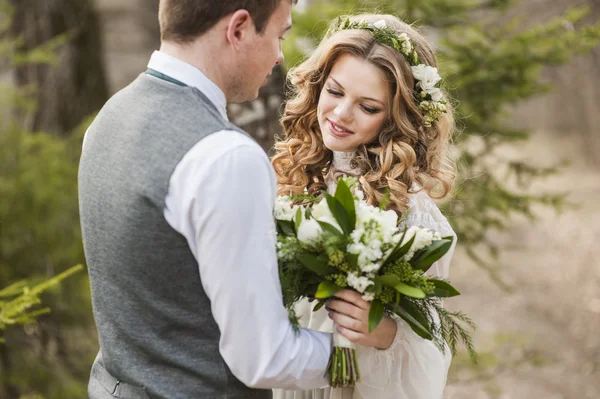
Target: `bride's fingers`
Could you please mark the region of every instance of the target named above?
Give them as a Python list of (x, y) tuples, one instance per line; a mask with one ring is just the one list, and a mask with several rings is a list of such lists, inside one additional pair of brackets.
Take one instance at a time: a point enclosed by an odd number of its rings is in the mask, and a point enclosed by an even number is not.
[(360, 308), (366, 310), (370, 309), (370, 303), (362, 299), (362, 295), (356, 291), (352, 290), (345, 289), (335, 294), (336, 297), (341, 299), (347, 302), (351, 303)]
[(346, 315), (354, 319), (362, 320), (364, 316), (363, 314), (365, 311), (351, 303), (340, 300), (331, 300), (327, 302), (326, 309), (330, 311), (332, 310), (338, 313)]
[(342, 326), (338, 325), (337, 327), (337, 331), (343, 336), (349, 340), (354, 343), (361, 343), (364, 337), (364, 334), (348, 329)]
[(359, 320), (354, 319), (343, 314), (338, 313), (333, 311), (329, 311), (329, 317), (339, 326), (341, 326), (349, 330), (359, 333), (363, 333), (365, 329), (364, 324)]

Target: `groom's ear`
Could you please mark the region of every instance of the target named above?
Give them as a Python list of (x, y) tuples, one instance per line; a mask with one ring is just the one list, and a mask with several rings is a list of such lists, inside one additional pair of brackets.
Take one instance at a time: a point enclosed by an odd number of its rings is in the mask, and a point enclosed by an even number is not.
[(255, 32), (255, 28), (253, 20), (248, 11), (241, 9), (243, 10), (238, 10), (231, 15), (227, 28), (226, 37), (228, 42), (237, 49), (242, 41), (248, 37), (251, 33)]

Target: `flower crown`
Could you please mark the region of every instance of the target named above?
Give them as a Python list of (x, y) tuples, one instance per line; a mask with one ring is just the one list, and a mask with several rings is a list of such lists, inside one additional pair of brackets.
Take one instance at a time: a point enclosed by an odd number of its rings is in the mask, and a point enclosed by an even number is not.
[(414, 46), (407, 33), (401, 33), (399, 36), (392, 28), (388, 27), (385, 20), (381, 20), (374, 23), (370, 23), (365, 20), (356, 21), (352, 21), (348, 18), (342, 19), (341, 16), (327, 34), (331, 35), (342, 30), (347, 30), (356, 29), (369, 31), (378, 42), (392, 47), (403, 55), (411, 66), (413, 76), (415, 80), (415, 101), (422, 112), (424, 117), (424, 125), (430, 127), (432, 123), (437, 122), (446, 111), (446, 102), (443, 98), (443, 94), (439, 86), (441, 79), (436, 68), (419, 62), (419, 58)]

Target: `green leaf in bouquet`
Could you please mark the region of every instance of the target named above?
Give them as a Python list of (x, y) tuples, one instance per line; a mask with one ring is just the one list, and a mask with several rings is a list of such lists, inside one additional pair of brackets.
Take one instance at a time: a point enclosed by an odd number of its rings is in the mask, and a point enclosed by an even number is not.
[(385, 286), (392, 287), (392, 288), (398, 283), (401, 281), (399, 277), (393, 274), (385, 274), (387, 275), (377, 276), (374, 278), (375, 282), (378, 282)]
[(356, 213), (354, 201), (354, 197), (348, 186), (344, 180), (339, 180), (334, 197), (338, 200), (345, 210), (347, 214), (349, 220), (350, 228), (350, 232), (355, 229), (356, 221)]
[(348, 235), (352, 232), (353, 228), (351, 224), (349, 216), (346, 211), (344, 207), (339, 200), (325, 192), (324, 193), (325, 197), (329, 208), (331, 212), (335, 219), (341, 227), (344, 234)]
[(425, 273), (431, 266), (434, 263), (442, 257), (448, 252), (452, 245), (452, 239), (449, 240), (445, 239), (436, 240), (428, 247), (423, 250), (418, 252), (409, 262), (414, 269), (421, 270)]
[(298, 260), (307, 268), (319, 275), (324, 277), (329, 275), (335, 272), (335, 270), (327, 265), (328, 261), (326, 256), (316, 256), (308, 252), (303, 252), (297, 255)]
[(425, 339), (431, 340), (434, 338), (428, 328), (424, 325), (415, 317), (401, 305), (395, 305), (394, 308), (394, 312), (404, 320), (408, 323), (411, 328), (416, 334)]
[(424, 327), (432, 334), (431, 322), (430, 324), (429, 314), (425, 314), (424, 312), (428, 312), (427, 307), (419, 307), (412, 301), (406, 297), (402, 297), (398, 305), (407, 312)]
[(371, 307), (369, 312), (368, 321), (369, 333), (373, 332), (377, 327), (381, 321), (384, 315), (384, 304), (380, 300), (376, 299), (371, 302)]
[(307, 220), (312, 217), (312, 210), (310, 206), (307, 206), (305, 209), (305, 217)]
[(343, 236), (343, 233), (341, 232), (335, 227), (329, 223), (325, 222), (318, 221), (319, 225), (320, 225), (324, 232), (327, 232), (333, 235), (339, 236)]
[(419, 299), (425, 298), (426, 296), (425, 292), (420, 288), (409, 285), (402, 282), (397, 283), (399, 284), (394, 285), (394, 288), (400, 293), (406, 296)]
[(320, 299), (327, 299), (333, 296), (340, 291), (344, 289), (343, 288), (329, 281), (322, 281), (319, 285), (315, 294), (315, 298)]
[(373, 292), (377, 295), (381, 294), (383, 287), (382, 283), (380, 281), (376, 280), (374, 280), (373, 288)]
[(299, 230), (299, 228), (302, 222), (302, 217), (303, 217), (301, 208), (298, 208), (295, 218), (295, 231), (298, 232)]
[(280, 234), (287, 236), (294, 237), (296, 236), (295, 230), (295, 226), (293, 222), (285, 220), (277, 220), (276, 223), (277, 228)]
[(420, 299), (427, 297), (425, 293), (421, 288), (411, 286), (402, 282), (398, 276), (391, 274), (386, 275), (380, 276), (375, 277), (375, 281), (379, 281), (382, 285), (394, 288), (395, 290), (404, 295), (415, 298)]
[(460, 292), (447, 282), (442, 280), (431, 279), (430, 282), (434, 284), (435, 288), (433, 296), (441, 297), (443, 298), (452, 297), (460, 295)]
[(402, 242), (406, 234), (406, 228), (400, 240), (394, 249), (386, 260), (386, 262), (393, 262), (397, 260), (406, 254), (409, 250), (414, 242), (416, 235), (413, 235), (409, 241), (402, 245)]
[(321, 299), (323, 300), (319, 300), (317, 304), (314, 307), (312, 311), (315, 312), (319, 310), (325, 305), (327, 301), (326, 299)]
[(346, 255), (345, 255), (348, 262), (354, 269), (359, 269), (358, 260), (359, 255), (358, 254), (346, 253)]

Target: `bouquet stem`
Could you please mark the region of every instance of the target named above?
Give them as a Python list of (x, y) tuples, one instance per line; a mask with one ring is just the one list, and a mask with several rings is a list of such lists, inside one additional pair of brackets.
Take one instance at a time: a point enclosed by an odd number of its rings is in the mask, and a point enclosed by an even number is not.
[(335, 324), (333, 333), (334, 345), (327, 369), (328, 371), (330, 386), (334, 388), (345, 387), (354, 387), (356, 383), (360, 381), (360, 372), (356, 355), (356, 348), (354, 344), (338, 333)]

